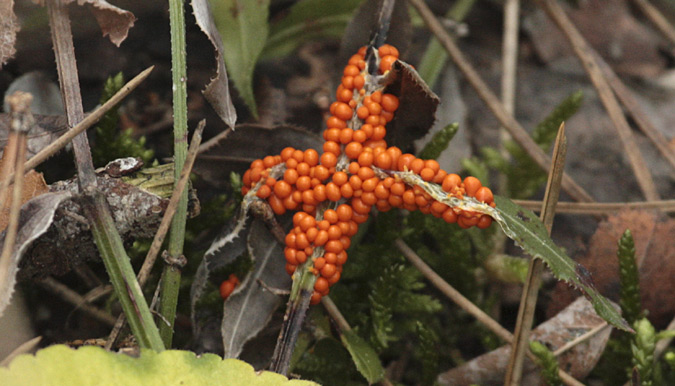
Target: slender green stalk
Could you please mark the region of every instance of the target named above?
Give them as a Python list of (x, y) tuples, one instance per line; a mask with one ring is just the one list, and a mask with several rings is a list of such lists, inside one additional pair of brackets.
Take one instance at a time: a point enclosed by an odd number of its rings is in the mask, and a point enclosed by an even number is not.
[(140, 346), (150, 348), (156, 351), (163, 351), (165, 347), (143, 294), (121, 240), (109, 213), (103, 215), (108, 209), (105, 199), (100, 192), (95, 191), (83, 197), (85, 211), (92, 222), (92, 232), (98, 249), (132, 331)]
[[(174, 130), (174, 147), (175, 183), (177, 183), (184, 165), (187, 152), (187, 90), (185, 28), (184, 9), (184, 2), (180, 0), (169, 0), (172, 61), (172, 75)], [(164, 269), (161, 283), (160, 312), (167, 323), (160, 323), (160, 333), (166, 347), (171, 347), (181, 271), (175, 266), (167, 265)], [(171, 225), (168, 250), (170, 257), (177, 258), (182, 255), (187, 213), (187, 189), (182, 195)]]

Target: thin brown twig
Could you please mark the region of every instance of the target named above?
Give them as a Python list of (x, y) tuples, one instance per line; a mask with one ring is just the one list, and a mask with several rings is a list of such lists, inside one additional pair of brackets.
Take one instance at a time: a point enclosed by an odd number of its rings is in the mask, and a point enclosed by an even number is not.
[[(658, 210), (665, 213), (670, 213), (675, 212), (675, 200), (660, 200), (659, 201), (629, 202), (593, 203), (559, 202), (556, 208), (556, 213), (585, 214), (609, 214), (618, 212), (622, 210)], [(542, 202), (534, 200), (513, 200), (513, 202), (527, 209), (535, 211), (540, 211)]]
[(335, 304), (329, 296), (322, 296), (321, 302), (324, 307), (332, 319), (334, 320), (341, 331), (350, 331), (351, 327), (344, 317)]
[[(27, 172), (33, 169), (52, 156), (68, 144), (78, 135), (92, 126), (106, 113), (123, 99), (148, 77), (154, 66), (151, 66), (140, 73), (121, 88), (116, 94), (86, 117), (79, 123), (73, 127), (55, 141), (41, 150), (27, 161), (24, 163), (24, 171)], [(6, 176), (0, 184), (0, 191), (7, 185), (9, 180), (15, 175), (13, 173)]]
[(570, 341), (564, 344), (564, 345), (553, 352), (553, 356), (559, 356), (565, 352), (569, 350), (575, 346), (591, 338), (600, 332), (607, 328), (612, 328), (605, 320), (596, 326), (585, 333)]
[[(166, 210), (143, 263), (138, 273), (137, 278), (141, 287), (145, 284), (153, 267), (170, 226), (183, 191), (187, 185), (192, 168), (198, 152), (202, 137), (202, 133), (205, 127), (205, 120), (201, 120), (193, 135), (191, 144), (186, 157), (186, 161), (180, 174), (180, 178), (173, 192)], [(124, 314), (121, 314), (116, 321), (107, 341), (106, 348), (109, 349), (108, 345), (112, 345), (124, 325), (125, 319)]]
[(675, 29), (659, 10), (646, 0), (632, 0), (633, 2), (657, 28), (670, 42), (671, 44), (675, 44)]
[[(506, 111), (503, 105), (464, 56), (460, 50), (423, 0), (407, 0), (418, 12), (431, 32), (436, 36), (455, 64), (464, 75), (467, 80), (504, 128), (508, 130), (512, 137), (537, 164), (544, 170), (549, 170), (551, 163), (551, 159), (536, 144), (524, 128), (517, 122), (513, 116)], [(590, 202), (594, 201), (592, 197), (568, 175), (564, 173), (562, 185), (563, 189), (575, 200), (583, 202)]]
[(621, 108), (609, 84), (603, 75), (593, 54), (593, 50), (573, 24), (559, 4), (554, 0), (539, 0), (539, 4), (543, 7), (551, 19), (556, 23), (571, 45), (575, 53), (580, 60), (596, 90), (617, 132), (642, 192), (648, 200), (658, 200), (659, 196), (650, 171), (641, 153)]
[[(541, 276), (544, 266), (542, 260), (532, 258), (530, 262), (527, 279), (524, 286), (517, 319), (511, 353), (505, 379), (505, 385), (517, 386), (521, 384), (523, 365), (525, 354), (528, 350), (529, 337), (532, 326), (539, 288), (542, 280)], [(547, 184), (540, 217), (550, 236), (556, 207), (560, 192), (560, 187), (567, 148), (564, 122), (559, 129), (553, 149), (553, 160)]]
[(0, 362), (0, 367), (7, 367), (13, 360), (15, 358), (20, 355), (31, 352), (37, 348), (42, 338), (41, 336), (37, 336), (23, 343), (17, 347), (8, 355)]
[[(401, 239), (396, 239), (394, 244), (408, 261), (420, 271), (426, 278), (431, 283), (446, 296), (503, 340), (508, 343), (513, 342), (513, 335), (507, 330), (448, 283), (435, 272)], [(583, 386), (583, 384), (567, 373), (559, 369), (559, 375), (565, 384), (575, 386)], [(529, 350), (526, 355), (534, 360), (534, 355)]]
[[(9, 272), (15, 269), (16, 260), (12, 260), (16, 239), (18, 233), (19, 219), (24, 180), (23, 175), (23, 166), (26, 154), (27, 141), (26, 135), (34, 124), (34, 119), (29, 108), (33, 99), (31, 94), (23, 92), (16, 92), (7, 98), (11, 109), (10, 136), (8, 143), (7, 157), (5, 159), (6, 165), (16, 171), (13, 181), (13, 186), (11, 203), (7, 228), (0, 256), (0, 290), (8, 290), (8, 298), (13, 289), (15, 272)], [(0, 202), (0, 210), (4, 212), (5, 202), (4, 197)], [(3, 192), (3, 196), (8, 195)]]
[(675, 170), (675, 151), (668, 145), (668, 141), (659, 130), (658, 131), (631, 92), (623, 83), (611, 68), (597, 52), (593, 52), (593, 55), (596, 60), (598, 65), (617, 97), (633, 118), (638, 127), (651, 141), (664, 158), (670, 163), (671, 167)]
[[(67, 5), (58, 0), (47, 0), (47, 6), (50, 23), (51, 36), (55, 54), (60, 86), (69, 126), (75, 126), (84, 119), (84, 114), (80, 90), (78, 71), (75, 60), (75, 52)], [(78, 174), (78, 182), (83, 192), (98, 185), (96, 179), (87, 136), (84, 132), (74, 137), (72, 142), (75, 155)]]
[(55, 294), (67, 302), (72, 304), (90, 316), (110, 326), (114, 325), (116, 320), (114, 316), (92, 305), (82, 296), (63, 284), (50, 277), (48, 277), (43, 280), (36, 282), (41, 286)]
[(228, 127), (226, 130), (224, 130), (201, 145), (198, 151), (198, 154), (201, 154), (209, 150), (215, 146), (222, 141), (226, 139), (233, 130), (233, 129)]

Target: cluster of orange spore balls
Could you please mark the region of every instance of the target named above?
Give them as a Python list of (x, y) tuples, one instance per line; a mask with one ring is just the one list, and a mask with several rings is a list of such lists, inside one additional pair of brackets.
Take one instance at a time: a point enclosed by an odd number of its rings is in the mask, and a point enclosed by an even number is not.
[[(366, 221), (373, 206), (382, 211), (398, 208), (428, 213), (465, 228), (475, 226), (486, 228), (492, 223), (492, 217), (451, 207), (436, 200), (418, 186), (409, 186), (396, 177), (379, 178), (372, 166), (388, 171), (410, 171), (418, 175), (425, 181), (440, 184), (449, 195), (474, 197), (478, 200), (494, 207), (493, 193), (475, 177), (467, 177), (463, 180), (456, 174), (449, 174), (441, 169), (437, 161), (420, 159), (411, 154), (404, 154), (395, 146), (388, 147), (384, 138), (386, 134), (385, 125), (392, 120), (400, 100), (394, 95), (376, 91), (366, 93), (366, 80), (369, 75), (365, 59), (366, 47), (352, 56), (344, 70), (342, 81), (337, 90), (337, 101), (330, 106), (331, 115), (327, 120), (322, 155), (312, 149), (301, 151), (287, 146), (278, 156), (270, 156), (254, 161), (244, 175), (242, 193), (257, 188), (256, 196), (268, 202), (278, 216), (289, 210), (300, 210), (293, 217), (293, 227), (285, 239), (286, 271), (292, 275), (300, 265), (312, 259), (311, 272), (318, 276), (311, 299), (311, 304), (316, 304), (340, 278), (352, 236), (358, 231), (358, 225)], [(398, 50), (391, 45), (383, 45), (377, 51), (379, 75), (386, 74), (398, 57)], [(285, 162), (284, 176), (277, 179), (270, 176), (270, 168)], [(337, 203), (317, 217), (316, 207), (327, 200)], [(322, 248), (321, 253), (315, 255), (316, 248)], [(338, 162), (343, 167), (337, 171)]]
[(224, 281), (220, 284), (219, 291), (222, 299), (225, 300), (230, 296), (235, 289), (240, 283), (238, 277), (234, 273), (229, 275), (228, 279)]

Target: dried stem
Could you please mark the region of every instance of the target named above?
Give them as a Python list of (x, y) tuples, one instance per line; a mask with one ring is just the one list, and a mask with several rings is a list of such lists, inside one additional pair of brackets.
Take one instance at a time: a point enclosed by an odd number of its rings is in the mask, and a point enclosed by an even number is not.
[[(90, 222), (94, 239), (121, 305), (130, 322), (131, 328), (141, 347), (162, 351), (164, 347), (141, 289), (137, 281), (120, 237), (117, 231), (105, 197), (96, 188), (96, 179), (86, 133), (82, 132), (73, 139), (73, 145), (78, 172), (78, 182), (82, 193), (81, 202), (85, 213)], [(74, 126), (82, 121), (84, 117), (70, 23), (67, 6), (58, 0), (49, 0), (47, 3), (50, 25), (61, 89), (69, 125)]]
[[(541, 274), (544, 268), (543, 260), (532, 258), (530, 262), (527, 279), (522, 294), (515, 330), (513, 344), (504, 384), (516, 386), (521, 384), (524, 357), (528, 349), (529, 336), (533, 322), (538, 292), (541, 282)], [(560, 187), (564, 166), (566, 151), (565, 127), (562, 123), (558, 132), (553, 151), (553, 162), (547, 184), (540, 217), (550, 236), (556, 206), (560, 192)]]
[[(7, 98), (11, 111), (10, 134), (5, 153), (3, 172), (7, 170), (15, 170), (13, 181), (12, 197), (6, 233), (0, 256), (0, 289), (12, 291), (14, 284), (13, 272), (9, 272), (12, 265), (12, 260), (18, 228), (24, 179), (23, 172), (27, 142), (27, 133), (35, 123), (29, 107), (33, 99), (31, 94), (22, 92), (16, 92)], [(3, 188), (0, 192), (0, 211), (4, 211), (8, 189)]]
[[(416, 9), (430, 30), (439, 40), (457, 66), (462, 72), (468, 81), (501, 124), (532, 159), (544, 170), (549, 170), (552, 160), (535, 143), (527, 132), (506, 110), (495, 94), (489, 88), (477, 72), (470, 64), (423, 0), (408, 0)], [(563, 174), (562, 188), (575, 200), (585, 202), (590, 202), (594, 201), (591, 196), (568, 175)]]
[(632, 0), (633, 2), (658, 29), (670, 42), (671, 44), (675, 44), (675, 29), (659, 10), (646, 0)]
[[(496, 321), (465, 297), (442, 278), (435, 272), (401, 239), (396, 239), (394, 244), (409, 261), (439, 290), (465, 311), (474, 317), (491, 331), (509, 344), (513, 341), (513, 335)], [(567, 373), (559, 369), (559, 374), (566, 385), (583, 386), (583, 384)], [(528, 357), (534, 360), (534, 355), (528, 351)]]
[[(675, 212), (675, 200), (661, 200), (659, 201), (633, 202), (599, 203), (586, 203), (564, 202), (559, 202), (556, 208), (556, 213), (589, 214), (597, 215), (600, 214), (609, 214), (628, 209), (635, 210), (658, 210), (665, 213), (671, 213)], [(527, 209), (535, 211), (541, 210), (542, 201), (526, 200), (513, 200), (513, 202)]]
[(67, 302), (72, 304), (94, 318), (110, 326), (114, 325), (116, 320), (114, 316), (92, 305), (82, 296), (65, 285), (50, 277), (38, 282), (38, 284), (44, 288), (55, 294)]
[(612, 88), (617, 97), (634, 119), (638, 127), (651, 141), (675, 171), (675, 150), (668, 145), (669, 141), (663, 135), (653, 124), (631, 92), (623, 83), (611, 68), (597, 52), (593, 52), (593, 56), (603, 74)]
[(346, 320), (335, 304), (329, 296), (322, 296), (321, 302), (324, 307), (332, 319), (334, 320), (341, 331), (350, 331), (351, 327)]
[(603, 75), (594, 57), (592, 49), (567, 16), (559, 4), (554, 0), (540, 0), (539, 4), (544, 8), (549, 16), (558, 26), (571, 44), (574, 51), (582, 63), (616, 129), (642, 192), (648, 200), (658, 200), (659, 196), (650, 171), (641, 154), (631, 130), (620, 106), (607, 81)]

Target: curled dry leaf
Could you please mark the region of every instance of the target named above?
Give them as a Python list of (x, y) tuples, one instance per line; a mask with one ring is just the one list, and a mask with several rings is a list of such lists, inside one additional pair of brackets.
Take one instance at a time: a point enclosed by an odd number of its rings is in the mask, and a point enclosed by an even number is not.
[[(569, 342), (604, 323), (603, 319), (596, 314), (591, 303), (581, 296), (570, 305), (554, 317), (543, 323), (532, 331), (531, 339), (539, 341), (553, 351), (557, 350)], [(439, 375), (437, 382), (441, 385), (462, 385), (479, 384), (484, 386), (493, 385), (503, 385), (505, 372), (512, 346), (507, 345), (472, 360), (460, 366)], [(559, 356), (559, 367), (578, 379), (583, 379), (593, 368), (602, 354), (611, 332), (611, 328), (605, 328), (586, 340), (566, 351)], [(538, 367), (526, 357), (523, 372), (523, 385), (538, 385), (541, 381)]]
[(0, 2), (0, 70), (9, 59), (13, 57), (16, 51), (15, 47), (16, 35), (20, 28), (18, 22), (18, 20), (13, 10), (14, 4), (13, 0)]
[[(635, 243), (636, 258), (639, 269), (642, 306), (649, 311), (649, 319), (658, 328), (664, 328), (675, 315), (675, 298), (663, 295), (675, 293), (675, 247), (672, 236), (675, 232), (675, 220), (653, 212), (641, 211), (624, 211), (617, 215), (611, 216), (600, 224), (596, 232), (591, 239), (585, 255), (576, 261), (586, 267), (591, 274), (598, 290), (614, 301), (619, 301), (619, 271), (617, 255), (618, 241), (626, 229), (630, 229)], [(558, 285), (554, 291), (548, 313), (550, 315), (563, 308), (578, 296), (578, 292), (566, 286)]]
[(216, 56), (216, 76), (206, 87), (203, 91), (204, 95), (221, 119), (230, 127), (234, 127), (237, 117), (236, 111), (233, 105), (228, 84), (228, 77), (223, 56), (224, 50), (222, 39), (214, 22), (210, 6), (208, 0), (193, 0), (191, 3), (197, 23), (214, 47)]
[[(77, 0), (77, 5), (87, 5), (96, 19), (100, 27), (104, 37), (108, 36), (112, 43), (119, 47), (122, 42), (126, 39), (129, 30), (134, 24), (136, 20), (135, 16), (130, 12), (117, 7), (110, 4), (104, 0)], [(61, 0), (64, 4), (68, 4), (76, 2), (76, 0)], [(45, 0), (33, 0), (34, 3), (44, 5)]]
[[(35, 198), (24, 205), (20, 213), (17, 235), (9, 266), (6, 271), (0, 272), (0, 304), (0, 317), (10, 301), (16, 278), (19, 261), (26, 251), (32, 246), (33, 242), (45, 233), (51, 225), (56, 211), (60, 204), (72, 196), (70, 192), (58, 192), (44, 194)], [(4, 244), (6, 232), (3, 232), (0, 236), (0, 245)]]
[(398, 60), (392, 65), (392, 70), (386, 75), (384, 81), (388, 84), (383, 92), (399, 95), (400, 105), (394, 118), (387, 126), (387, 141), (392, 145), (397, 146), (404, 151), (413, 151), (413, 141), (425, 136), (435, 121), (435, 113), (440, 101), (438, 97), (426, 84), (414, 68), (406, 63)]

